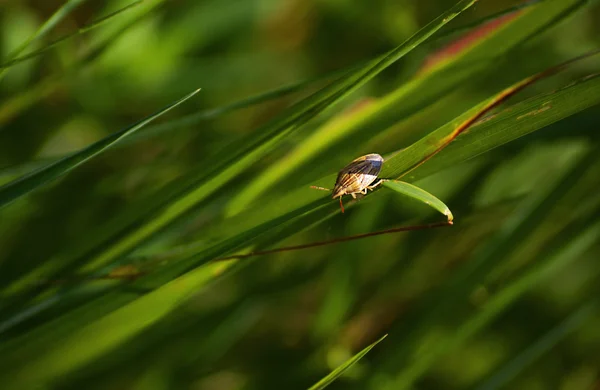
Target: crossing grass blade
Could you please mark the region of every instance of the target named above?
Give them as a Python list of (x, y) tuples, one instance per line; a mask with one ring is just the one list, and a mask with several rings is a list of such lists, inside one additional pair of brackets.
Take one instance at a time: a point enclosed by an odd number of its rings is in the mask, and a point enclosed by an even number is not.
[[(362, 145), (372, 140), (374, 133), (381, 137), (386, 133), (393, 131), (392, 125), (408, 118), (452, 91), (459, 88), (470, 79), (478, 78), (487, 69), (497, 71), (493, 65), (498, 63), (500, 57), (535, 34), (551, 26), (555, 19), (565, 18), (565, 10), (580, 9), (586, 2), (579, 0), (570, 0), (562, 2), (542, 2), (533, 4), (504, 16), (502, 20), (494, 21), (497, 25), (493, 31), (484, 25), (481, 32), (475, 32), (474, 38), (465, 37), (460, 49), (450, 53), (437, 54), (438, 59), (432, 61), (418, 74), (392, 92), (381, 98), (374, 99), (362, 108), (326, 123), (305, 139), (275, 164), (270, 165), (233, 199), (228, 207), (228, 215), (232, 216), (240, 212), (282, 180), (293, 175), (302, 169), (302, 165), (317, 161), (330, 161), (339, 163), (352, 160), (355, 156), (343, 152), (347, 150), (354, 150), (354, 145)], [(336, 155), (337, 159), (331, 159), (329, 155)]]
[(199, 89), (193, 92), (133, 125), (102, 139), (83, 149), (35, 171), (31, 173), (6, 184), (0, 187), (0, 208), (25, 195), (48, 182), (57, 178), (67, 173), (116, 144), (121, 140), (129, 136), (167, 112), (189, 99), (200, 91)]
[[(94, 252), (95, 256), (87, 261), (83, 271), (87, 272), (109, 264), (130, 251), (184, 215), (220, 188), (254, 164), (300, 125), (313, 118), (318, 114), (361, 86), (426, 40), (445, 25), (474, 4), (478, 0), (461, 0), (449, 10), (431, 22), (402, 44), (353, 71), (301, 101), (255, 132), (256, 136), (232, 146), (223, 152), (224, 159), (214, 162), (212, 170), (204, 171), (196, 178), (190, 178), (190, 182), (194, 183), (172, 198), (173, 199), (166, 207), (162, 205), (140, 217), (145, 223), (111, 241), (110, 245), (104, 244)], [(66, 266), (72, 258), (63, 263), (56, 262), (53, 268), (59, 269)]]
[(41, 48), (24, 55), (12, 59), (1, 64), (0, 65), (0, 73), (13, 66), (39, 56), (52, 49), (63, 42), (67, 40), (87, 32), (103, 25), (114, 17), (129, 10), (134, 7), (142, 4), (142, 0), (138, 0), (119, 9), (93, 22), (78, 29), (78, 30), (57, 39)]
[[(70, 13), (87, 0), (69, 0), (61, 7), (49, 18), (45, 21), (35, 33), (13, 51), (9, 56), (10, 59), (13, 59), (21, 53), (33, 42), (41, 39), (50, 31), (70, 14)], [(8, 68), (2, 68), (0, 71), (0, 81), (3, 78)]]
[[(569, 86), (550, 93), (538, 95), (523, 101), (478, 122), (477, 121), (485, 112), (508, 96), (507, 92), (517, 92), (517, 89), (526, 87), (536, 76), (531, 77), (480, 103), (470, 110), (429, 134), (409, 147), (386, 159), (380, 177), (395, 178), (403, 177), (403, 181), (412, 182), (438, 172), (529, 134), (600, 103), (600, 78), (592, 75)], [(303, 206), (323, 197), (319, 191), (310, 190), (307, 184), (269, 202), (268, 207), (258, 207), (225, 220), (228, 231), (233, 226), (243, 229), (258, 221), (265, 221), (278, 215), (284, 210)], [(332, 174), (310, 184), (326, 188), (335, 182), (336, 175)], [(432, 159), (423, 164), (421, 162), (433, 153)], [(370, 197), (378, 196), (379, 191), (375, 191)], [(439, 148), (447, 144), (447, 148)]]
[(440, 200), (426, 191), (414, 185), (399, 181), (384, 181), (382, 185), (394, 191), (424, 203), (438, 211), (447, 217), (449, 222), (453, 222), (453, 215), (449, 208)]
[(341, 376), (344, 372), (361, 359), (373, 348), (387, 337), (387, 335), (385, 335), (370, 345), (348, 360), (338, 367), (328, 375), (315, 384), (308, 389), (311, 390), (320, 390), (325, 388), (328, 386)]

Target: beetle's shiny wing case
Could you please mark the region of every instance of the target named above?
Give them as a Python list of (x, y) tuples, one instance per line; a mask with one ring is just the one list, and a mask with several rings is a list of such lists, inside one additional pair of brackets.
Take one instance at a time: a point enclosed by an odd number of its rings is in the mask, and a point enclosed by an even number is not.
[(381, 169), (383, 162), (383, 158), (377, 154), (370, 154), (357, 158), (339, 172), (333, 191), (333, 198), (348, 194), (356, 193), (360, 192), (375, 181)]

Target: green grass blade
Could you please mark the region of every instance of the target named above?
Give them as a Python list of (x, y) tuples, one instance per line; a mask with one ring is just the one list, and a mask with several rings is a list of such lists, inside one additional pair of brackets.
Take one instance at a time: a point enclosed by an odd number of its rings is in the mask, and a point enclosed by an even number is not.
[(300, 102), (256, 132), (259, 136), (232, 147), (222, 154), (228, 158), (216, 163), (212, 171), (204, 172), (193, 188), (188, 188), (182, 193), (166, 208), (154, 211), (154, 216), (148, 218), (146, 224), (114, 242), (110, 247), (106, 247), (98, 256), (88, 263), (84, 271), (90, 271), (112, 261), (135, 248), (148, 238), (179, 218), (259, 160), (293, 130), (361, 86), (423, 42), (451, 20), (473, 5), (478, 0), (462, 0), (448, 11), (430, 23), (402, 44), (385, 54), (343, 77)]
[[(474, 124), (469, 130), (458, 137), (445, 149), (425, 164), (410, 173), (408, 178), (412, 181), (474, 157), (543, 128), (570, 116), (576, 114), (596, 105), (600, 104), (600, 77), (593, 76), (582, 79), (570, 86), (553, 92), (536, 96), (514, 105)], [(402, 174), (407, 165), (397, 163), (389, 172), (391, 176)], [(442, 132), (449, 131), (453, 123), (436, 130)], [(456, 120), (466, 119), (465, 115)]]
[[(87, 0), (69, 0), (44, 22), (36, 32), (11, 53), (12, 54), (8, 57), (12, 59), (21, 53), (33, 42), (42, 38), (76, 8), (82, 3)], [(0, 82), (8, 69), (5, 68), (0, 70)]]
[[(473, 125), (467, 131), (462, 133), (446, 148), (426, 163), (404, 177), (404, 181), (412, 182), (457, 164), (524, 136), (600, 103), (600, 77), (590, 77), (560, 90), (530, 98)], [(458, 124), (468, 120), (481, 111), (492, 98), (483, 102), (471, 110), (436, 130), (404, 150), (387, 159), (382, 170), (381, 177), (391, 178), (400, 176), (414, 166), (418, 165), (422, 159), (436, 149), (435, 145), (452, 133)], [(226, 220), (224, 224), (244, 229), (252, 221), (265, 221), (291, 209), (302, 207), (320, 198), (325, 199), (319, 191), (311, 190), (306, 184), (270, 202), (266, 206), (259, 205), (255, 208)], [(332, 174), (310, 184), (327, 188), (335, 182), (336, 175)], [(378, 196), (379, 191), (375, 191), (370, 197)]]
[(25, 195), (46, 183), (63, 175), (109, 148), (123, 139), (134, 133), (141, 128), (152, 121), (195, 95), (200, 90), (197, 90), (184, 97), (133, 125), (104, 138), (81, 150), (56, 162), (0, 187), (0, 208), (6, 205), (20, 197)]
[(361, 359), (373, 348), (387, 337), (387, 335), (385, 335), (370, 345), (348, 360), (338, 367), (328, 375), (322, 379), (314, 385), (309, 388), (309, 390), (320, 390), (325, 388), (335, 381), (338, 378), (348, 369), (357, 362)]
[(87, 32), (102, 25), (114, 17), (132, 8), (141, 4), (143, 0), (138, 0), (107, 15), (85, 26), (84, 26), (73, 32), (53, 41), (42, 48), (22, 56), (14, 58), (4, 63), (0, 64), (0, 70), (4, 71), (4, 70), (38, 56), (52, 49), (61, 43), (69, 39)]
[[(213, 264), (199, 268), (129, 303), (94, 321), (89, 322), (57, 339), (51, 335), (61, 329), (49, 327), (42, 329), (34, 335), (26, 335), (21, 339), (16, 339), (17, 344), (12, 344), (12, 359), (3, 360), (8, 357), (6, 349), (2, 360), (5, 367), (14, 364), (19, 368), (7, 378), (3, 378), (3, 386), (8, 389), (33, 388), (43, 384), (47, 385), (64, 375), (80, 368), (106, 353), (113, 350), (123, 343), (169, 314), (187, 298), (196, 293), (209, 282), (213, 281), (216, 275), (231, 267), (235, 262)], [(41, 343), (48, 346), (42, 351), (33, 352)], [(28, 362), (20, 361), (19, 358), (25, 358)]]
[(399, 181), (384, 181), (382, 185), (394, 191), (424, 203), (438, 211), (447, 217), (449, 222), (453, 222), (453, 215), (449, 208), (440, 200), (426, 191), (414, 185)]
[[(567, 9), (580, 7), (585, 3), (580, 0), (569, 0), (562, 2), (547, 2), (537, 3), (512, 15), (512, 19), (481, 40), (470, 43), (458, 53), (437, 62), (433, 68), (419, 75), (383, 98), (378, 99), (359, 111), (334, 120), (322, 126), (276, 163), (268, 167), (231, 201), (227, 211), (230, 216), (239, 213), (280, 181), (300, 171), (303, 165), (319, 160), (324, 161), (332, 160), (327, 157), (332, 154), (338, 157), (336, 161), (342, 163), (357, 157), (343, 152), (356, 150), (356, 145), (363, 145), (371, 140), (374, 133), (380, 136), (388, 128), (399, 121), (407, 118), (436, 101), (449, 91), (455, 90), (464, 82), (475, 77), (486, 67), (492, 68), (492, 64), (498, 62), (498, 57), (544, 28), (557, 18), (561, 17)], [(373, 150), (363, 150), (364, 154)]]

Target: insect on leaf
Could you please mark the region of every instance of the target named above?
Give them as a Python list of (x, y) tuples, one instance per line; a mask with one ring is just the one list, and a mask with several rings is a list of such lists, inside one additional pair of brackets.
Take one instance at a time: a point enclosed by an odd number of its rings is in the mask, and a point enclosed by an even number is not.
[(433, 208), (448, 217), (448, 222), (453, 222), (453, 215), (449, 208), (440, 200), (426, 191), (418, 187), (408, 183), (399, 181), (384, 181), (383, 185), (397, 192), (422, 202)]

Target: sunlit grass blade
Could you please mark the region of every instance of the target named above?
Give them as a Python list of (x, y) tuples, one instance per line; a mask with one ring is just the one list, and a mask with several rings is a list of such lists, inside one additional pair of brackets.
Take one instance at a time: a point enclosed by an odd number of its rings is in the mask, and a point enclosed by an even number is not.
[[(76, 8), (82, 3), (87, 0), (69, 0), (61, 7), (49, 18), (43, 23), (37, 31), (18, 47), (9, 55), (9, 59), (13, 59), (21, 53), (33, 42), (42, 38), (59, 23), (65, 18)], [(7, 71), (5, 67), (4, 69), (0, 69), (0, 82)]]
[(107, 15), (80, 28), (76, 31), (57, 39), (43, 47), (25, 55), (14, 58), (1, 64), (0, 65), (0, 70), (4, 71), (6, 69), (23, 62), (36, 57), (52, 49), (61, 43), (69, 39), (89, 31), (104, 24), (114, 17), (132, 8), (141, 4), (143, 0), (138, 0)]
[(18, 198), (25, 195), (46, 183), (63, 175), (114, 145), (122, 139), (127, 137), (157, 118), (190, 98), (200, 91), (199, 89), (195, 91), (135, 124), (129, 127), (114, 133), (75, 153), (45, 167), (39, 169), (27, 175), (0, 187), (0, 207), (4, 206)]
[(335, 381), (338, 378), (348, 369), (357, 362), (361, 359), (373, 348), (387, 337), (387, 335), (385, 335), (367, 347), (342, 364), (329, 374), (318, 382), (309, 388), (309, 390), (320, 390), (325, 388)]
[(448, 218), (448, 222), (453, 222), (453, 215), (449, 208), (440, 200), (426, 191), (414, 185), (405, 182), (385, 180), (382, 185), (404, 195), (424, 203), (443, 214)]

